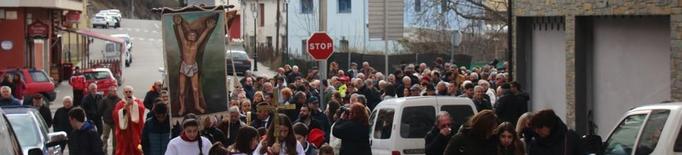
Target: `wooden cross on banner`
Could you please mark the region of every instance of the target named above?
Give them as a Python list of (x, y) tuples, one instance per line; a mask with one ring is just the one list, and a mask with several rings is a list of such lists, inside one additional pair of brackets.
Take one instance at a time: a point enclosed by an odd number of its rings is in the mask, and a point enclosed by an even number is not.
[(271, 105), (257, 107), (257, 110), (260, 111), (265, 110), (269, 112), (272, 112), (274, 116), (272, 116), (274, 122), (270, 125), (274, 125), (274, 132), (275, 142), (279, 142), (280, 135), (279, 134), (279, 120), (280, 122), (279, 111), (282, 110), (295, 110), (297, 105), (293, 104), (279, 104), (278, 101), (279, 93), (279, 88), (278, 86), (274, 92), (273, 91), (273, 96), (271, 99)]

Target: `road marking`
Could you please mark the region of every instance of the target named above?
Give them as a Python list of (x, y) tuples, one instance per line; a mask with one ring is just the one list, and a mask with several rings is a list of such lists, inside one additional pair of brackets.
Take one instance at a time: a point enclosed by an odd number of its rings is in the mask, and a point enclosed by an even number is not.
[(131, 37), (130, 40), (135, 40), (137, 38)]
[(142, 38), (139, 38), (140, 41), (144, 41), (146, 39)]
[(142, 31), (145, 33), (146, 33), (150, 32), (147, 30)]
[(136, 32), (140, 32), (140, 29), (136, 28), (135, 30)]
[(159, 25), (155, 23), (154, 25), (157, 29), (161, 27)]

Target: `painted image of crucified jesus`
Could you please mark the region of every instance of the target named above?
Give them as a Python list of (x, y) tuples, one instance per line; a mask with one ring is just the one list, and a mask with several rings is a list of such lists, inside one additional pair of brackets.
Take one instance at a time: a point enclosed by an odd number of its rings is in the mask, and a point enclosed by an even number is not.
[[(186, 88), (189, 87), (192, 94), (193, 109), (201, 113), (205, 113), (206, 104), (203, 95), (200, 84), (200, 70), (199, 63), (197, 63), (201, 57), (200, 57), (204, 51), (203, 47), (208, 39), (207, 38), (215, 27), (217, 22), (216, 19), (209, 16), (189, 22), (179, 15), (173, 15), (173, 27), (175, 31), (180, 49), (180, 57), (181, 59), (179, 71), (179, 109), (178, 114), (183, 115), (187, 110), (185, 101), (188, 94)], [(187, 78), (190, 81), (188, 86)], [(204, 25), (202, 26), (194, 26), (196, 25)]]

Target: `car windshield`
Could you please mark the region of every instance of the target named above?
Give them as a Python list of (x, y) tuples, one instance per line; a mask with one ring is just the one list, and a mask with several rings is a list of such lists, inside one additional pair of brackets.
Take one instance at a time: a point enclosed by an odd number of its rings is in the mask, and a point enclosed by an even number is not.
[(34, 122), (32, 116), (29, 114), (9, 114), (7, 116), (11, 124), (14, 131), (17, 135), (19, 142), (23, 149), (24, 148), (30, 146), (35, 146), (39, 144), (40, 142), (40, 133), (36, 126), (33, 122)]
[(49, 79), (46, 74), (40, 71), (31, 71), (30, 73), (31, 77), (34, 82), (49, 82)]
[(83, 75), (85, 76), (86, 80), (99, 80), (106, 79), (110, 76), (108, 72), (104, 71), (95, 71), (91, 72), (85, 72)]

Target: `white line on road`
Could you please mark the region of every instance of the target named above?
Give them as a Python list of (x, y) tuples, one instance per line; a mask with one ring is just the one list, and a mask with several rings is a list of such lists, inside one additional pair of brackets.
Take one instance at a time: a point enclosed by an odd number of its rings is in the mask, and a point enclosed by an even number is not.
[(146, 33), (150, 32), (147, 30), (142, 31), (145, 33)]
[(142, 38), (139, 38), (140, 41), (144, 41), (146, 39)]
[(140, 29), (136, 28), (135, 30), (136, 32), (140, 32)]
[(155, 23), (154, 25), (157, 29), (161, 27), (159, 25)]

